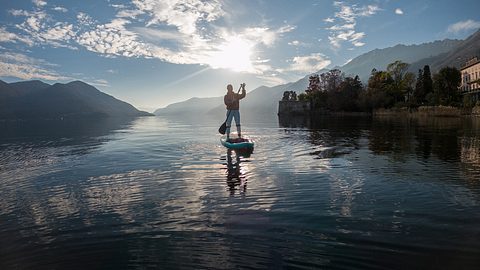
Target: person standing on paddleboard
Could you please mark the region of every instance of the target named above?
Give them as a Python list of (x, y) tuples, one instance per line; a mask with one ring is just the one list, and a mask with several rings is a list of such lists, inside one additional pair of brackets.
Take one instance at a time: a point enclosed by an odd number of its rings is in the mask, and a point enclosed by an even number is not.
[(244, 98), (246, 95), (245, 84), (244, 82), (241, 86), (242, 93), (241, 94), (233, 92), (233, 86), (230, 84), (227, 85), (227, 93), (224, 97), (224, 102), (226, 106), (227, 111), (226, 130), (227, 141), (230, 135), (230, 129), (233, 118), (236, 125), (238, 137), (241, 138), (240, 112), (239, 111), (239, 100)]

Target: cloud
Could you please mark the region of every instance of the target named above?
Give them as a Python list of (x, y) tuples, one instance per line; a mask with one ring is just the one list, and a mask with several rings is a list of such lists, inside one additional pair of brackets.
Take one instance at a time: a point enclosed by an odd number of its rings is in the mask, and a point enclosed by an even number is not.
[(457, 33), (472, 30), (480, 28), (480, 22), (469, 19), (470, 20), (462, 21), (449, 25), (447, 29), (447, 32), (452, 33)]
[(32, 58), (24, 54), (16, 53), (5, 52), (0, 54), (0, 77), (14, 77), (26, 80), (36, 79), (51, 80), (67, 80), (72, 78), (60, 75), (52, 69), (55, 65), (48, 62), (44, 60)]
[[(238, 34), (239, 37), (256, 43), (260, 43), (267, 46), (272, 46), (279, 37), (285, 33), (293, 31), (295, 27), (287, 25), (276, 30), (273, 30), (267, 27), (263, 27), (245, 28), (242, 32)], [(227, 39), (230, 36), (226, 35)]]
[(346, 41), (350, 42), (353, 45), (357, 47), (365, 45), (365, 43), (361, 42), (360, 39), (362, 39), (365, 35), (365, 33), (361, 32), (356, 32), (353, 30), (349, 30), (347, 31), (340, 31), (336, 32), (337, 36), (330, 36), (328, 37), (330, 42), (334, 47), (338, 48), (341, 46), (341, 42)]
[(364, 17), (369, 17), (376, 14), (377, 12), (381, 10), (377, 5), (368, 5), (359, 7), (356, 5), (348, 5), (343, 2), (337, 1), (333, 4), (338, 10), (333, 16), (337, 19), (328, 18), (323, 21), (330, 23), (337, 21), (337, 24), (326, 28), (330, 33), (328, 38), (331, 45), (335, 48), (340, 48), (343, 42), (348, 42), (357, 47), (365, 45), (365, 43), (360, 41), (366, 34), (363, 32), (357, 32), (355, 30), (357, 18)]
[(354, 21), (353, 23), (349, 23), (341, 25), (334, 25), (326, 29), (328, 30), (335, 31), (350, 30), (355, 28), (356, 23)]
[(333, 18), (329, 17), (323, 20), (323, 21), (327, 23), (332, 23), (336, 20)]
[(203, 22), (211, 22), (223, 16), (225, 13), (222, 8), (221, 2), (218, 0), (203, 1), (199, 0), (191, 0), (187, 2), (183, 0), (165, 0), (161, 1), (153, 0), (133, 0), (133, 3), (139, 11), (145, 12), (151, 16), (150, 20), (147, 22), (147, 26), (165, 23), (168, 25), (176, 27), (180, 33), (187, 34), (193, 34), (197, 29), (197, 25)]
[(14, 16), (29, 16), (30, 13), (24, 10), (19, 10), (11, 9), (13, 10), (9, 10), (9, 13), (13, 15)]
[(88, 14), (81, 12), (79, 12), (76, 17), (77, 19), (78, 24), (85, 27), (96, 25), (97, 22), (90, 16)]
[(120, 18), (111, 21), (110, 23), (96, 26), (94, 30), (86, 32), (77, 37), (76, 41), (90, 51), (113, 56), (138, 57), (142, 56), (147, 57), (152, 57), (152, 55), (145, 44), (137, 40), (137, 35), (125, 28), (125, 25), (130, 23), (130, 21)]
[(67, 41), (76, 36), (73, 30), (73, 25), (71, 24), (67, 24), (61, 23), (49, 29), (47, 29), (43, 34), (43, 38), (51, 41), (56, 40)]
[(315, 72), (320, 70), (326, 67), (331, 64), (331, 61), (324, 55), (320, 53), (314, 53), (307, 56), (300, 56), (294, 57), (291, 61), (292, 63), (288, 69), (288, 70), (293, 71), (305, 72), (306, 73)]
[(38, 0), (32, 0), (32, 1), (34, 4), (35, 5), (38, 7), (41, 7), (47, 5), (47, 2), (46, 1)]
[(118, 9), (123, 9), (127, 8), (126, 5), (120, 4), (110, 4), (110, 6)]
[(137, 33), (146, 40), (154, 42), (155, 41), (168, 41), (183, 42), (185, 37), (183, 35), (179, 35), (178, 32), (170, 30), (165, 30), (155, 29), (147, 27), (133, 27), (132, 30), (133, 31)]
[(0, 43), (4, 42), (8, 42), (15, 43), (18, 41), (25, 43), (30, 46), (34, 45), (33, 44), (33, 41), (30, 39), (26, 37), (7, 31), (6, 28), (2, 27), (0, 27)]
[[(75, 49), (82, 47), (89, 51), (94, 52), (106, 57), (126, 57), (155, 58), (165, 62), (176, 64), (198, 64), (213, 67), (212, 56), (222, 52), (222, 46), (233, 40), (240, 40), (248, 45), (252, 52), (260, 52), (264, 49), (274, 46), (276, 42), (286, 34), (295, 30), (295, 26), (287, 25), (272, 27), (265, 24), (255, 24), (258, 26), (236, 29), (226, 24), (231, 14), (222, 6), (224, 1), (216, 0), (161, 0), (133, 0), (129, 3), (123, 4), (106, 4), (113, 9), (115, 14), (113, 18), (100, 18), (101, 23), (87, 13), (79, 12), (73, 20), (68, 22), (57, 20), (55, 16), (64, 16), (54, 12), (50, 14), (45, 11), (46, 1), (36, 1), (34, 9), (30, 11), (20, 10), (8, 10), (11, 15), (25, 17), (23, 21), (15, 25), (19, 32), (15, 34), (9, 32), (4, 28), (0, 28), (0, 42), (29, 42), (29, 46), (41, 46), (45, 45)], [(273, 70), (272, 66), (262, 61), (255, 61), (249, 58), (253, 67), (247, 71), (262, 77)], [(65, 7), (52, 6), (48, 11), (69, 12)], [(252, 54), (253, 59), (258, 58)]]
[(110, 83), (106, 80), (104, 79), (95, 79), (92, 81), (87, 81), (88, 84), (99, 87), (111, 87)]
[(302, 43), (300, 41), (296, 40), (289, 42), (288, 45), (294, 46), (298, 46)]
[(57, 6), (53, 8), (53, 10), (65, 13), (68, 12), (68, 9), (64, 7)]
[(45, 11), (39, 10), (33, 12), (29, 12), (21, 10), (12, 10), (9, 12), (16, 16), (22, 16), (26, 17), (25, 21), (20, 24), (15, 24), (16, 28), (25, 32), (27, 37), (23, 38), (22, 41), (29, 43), (30, 46), (47, 44), (56, 47), (65, 47), (73, 49), (77, 49), (77, 48), (69, 44), (69, 41), (77, 35), (73, 25), (65, 22), (59, 22), (49, 23), (53, 21)]
[(125, 18), (129, 18), (133, 19), (137, 17), (139, 15), (144, 14), (144, 12), (140, 10), (120, 10), (116, 15), (116, 17)]
[(404, 13), (402, 9), (398, 8), (395, 9), (395, 14), (399, 15), (403, 15)]

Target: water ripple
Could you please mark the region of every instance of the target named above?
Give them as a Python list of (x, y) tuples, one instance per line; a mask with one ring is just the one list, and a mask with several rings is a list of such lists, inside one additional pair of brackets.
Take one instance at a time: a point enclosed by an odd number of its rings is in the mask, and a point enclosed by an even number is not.
[(478, 126), (464, 123), (405, 123), (392, 120), (368, 120), (328, 119), (311, 128), (294, 128), (245, 124), (245, 134), (256, 140), (255, 149), (250, 156), (223, 149), (216, 134), (217, 123), (190, 123), (152, 117), (83, 133), (77, 129), (74, 135), (65, 130), (53, 135), (10, 137), (0, 144), (0, 238), (0, 269), (45, 269), (128, 268), (159, 268), (224, 269), (228, 268), (371, 269), (478, 268), (479, 243), (477, 238), (480, 219), (480, 143)]

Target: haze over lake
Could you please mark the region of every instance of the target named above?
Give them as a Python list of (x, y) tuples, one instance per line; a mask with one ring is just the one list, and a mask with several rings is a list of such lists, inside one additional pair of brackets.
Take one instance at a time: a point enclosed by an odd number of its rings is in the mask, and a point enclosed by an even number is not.
[(213, 137), (219, 121), (196, 121), (158, 117), (143, 117), (128, 121), (100, 120), (80, 122), (8, 123), (0, 123), (0, 207), (0, 269), (41, 269), (198, 268), (219, 269), (246, 268), (371, 268), (396, 269), (425, 268), (475, 269), (479, 267), (480, 177), (480, 120), (452, 118), (412, 119), (334, 117), (314, 120), (292, 119), (279, 121), (276, 117), (263, 120), (245, 119), (244, 130), (256, 143), (254, 152), (248, 157), (240, 157), (220, 146), (219, 135)]

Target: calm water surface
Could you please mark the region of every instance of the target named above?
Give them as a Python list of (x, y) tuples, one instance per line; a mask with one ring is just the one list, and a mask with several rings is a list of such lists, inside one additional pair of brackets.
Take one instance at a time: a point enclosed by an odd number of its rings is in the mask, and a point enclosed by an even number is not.
[(153, 117), (128, 121), (108, 120), (61, 122), (0, 124), (0, 269), (233, 269), (237, 268), (312, 269), (480, 269), (480, 120), (447, 118), (439, 119), (345, 118), (328, 118), (312, 120), (290, 119), (244, 120), (244, 132), (256, 141), (255, 151), (249, 156), (240, 156), (221, 147), (217, 132), (219, 121), (193, 121)]

